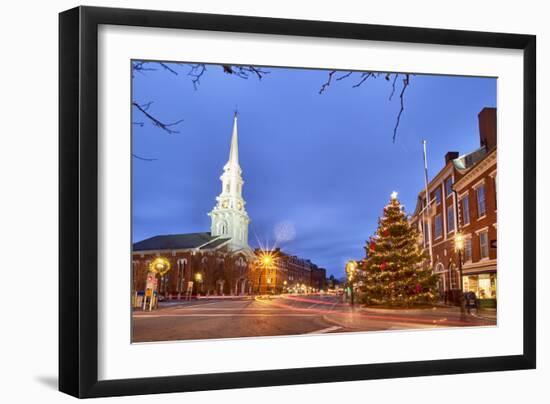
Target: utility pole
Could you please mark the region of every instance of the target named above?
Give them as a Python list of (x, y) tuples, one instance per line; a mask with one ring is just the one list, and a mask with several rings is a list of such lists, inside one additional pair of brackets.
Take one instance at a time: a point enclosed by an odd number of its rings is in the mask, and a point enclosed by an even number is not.
[(430, 259), (430, 265), (433, 269), (433, 252), (432, 245), (431, 224), (431, 220), (429, 208), (430, 206), (430, 202), (428, 184), (429, 184), (428, 179), (428, 168), (427, 161), (426, 144), (426, 140), (423, 140), (423, 151), (424, 169), (425, 191), (426, 205), (424, 209), (424, 220), (423, 227), (427, 221), (428, 224), (427, 229), (428, 243)]

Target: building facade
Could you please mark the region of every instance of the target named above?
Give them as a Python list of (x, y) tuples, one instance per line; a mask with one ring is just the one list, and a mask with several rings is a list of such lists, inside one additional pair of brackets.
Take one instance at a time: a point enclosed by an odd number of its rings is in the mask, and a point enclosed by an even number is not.
[[(430, 266), (439, 277), (438, 286), (441, 300), (452, 302), (458, 301), (461, 291), (472, 291), (481, 299), (496, 299), (496, 234), (497, 226), (496, 203), (497, 158), (496, 108), (485, 108), (478, 115), (479, 123), (480, 147), (476, 150), (461, 156), (456, 152), (448, 152), (445, 156), (445, 165), (428, 184), (427, 188), (419, 193), (417, 205), (411, 221), (420, 231), (422, 245), (429, 258), (425, 265)], [(458, 234), (462, 243), (456, 243)], [(462, 279), (459, 275), (462, 267)], [(426, 202), (427, 194), (429, 203)]]
[[(287, 254), (280, 250), (280, 248), (277, 248), (269, 253), (273, 256), (273, 264), (263, 269), (258, 275), (257, 283), (260, 293), (276, 293), (295, 292), (299, 293), (308, 292), (317, 292), (326, 288), (326, 270), (319, 267), (308, 259), (301, 258), (294, 255)], [(258, 249), (255, 252), (259, 257), (266, 252)]]
[(208, 214), (211, 218), (211, 232), (156, 236), (133, 244), (132, 258), (132, 286), (134, 291), (144, 291), (150, 263), (156, 258), (162, 257), (169, 261), (171, 269), (158, 280), (158, 292), (163, 296), (176, 298), (186, 294), (225, 295), (241, 295), (253, 293), (255, 273), (258, 272), (255, 263), (257, 257), (248, 244), (248, 227), (250, 220), (246, 211), (242, 192), (244, 183), (239, 163), (237, 114), (234, 115), (229, 156), (220, 178), (222, 188), (212, 211)]
[(279, 249), (269, 252), (273, 257), (273, 261), (268, 265), (262, 265), (261, 256), (266, 253), (260, 250), (253, 251), (248, 244), (248, 228), (250, 220), (245, 208), (246, 203), (243, 197), (243, 184), (242, 172), (239, 162), (237, 114), (234, 115), (229, 157), (220, 177), (221, 191), (217, 197), (215, 206), (208, 214), (211, 219), (211, 232), (163, 235), (159, 235), (134, 243), (132, 253), (132, 289), (134, 294), (145, 290), (151, 265), (158, 257), (169, 263), (170, 270), (158, 277), (157, 292), (166, 298), (183, 298), (192, 295), (248, 295), (258, 293), (283, 293), (291, 290), (301, 291), (318, 291), (325, 288), (326, 270), (318, 267), (309, 260), (286, 254)]

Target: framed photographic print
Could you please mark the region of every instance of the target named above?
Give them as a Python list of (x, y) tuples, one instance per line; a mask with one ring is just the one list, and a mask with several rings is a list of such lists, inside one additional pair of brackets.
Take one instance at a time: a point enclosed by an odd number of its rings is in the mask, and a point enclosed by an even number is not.
[(188, 13), (80, 7), (60, 13), (60, 390), (78, 398), (523, 369), (535, 368), (535, 36), (525, 35)]

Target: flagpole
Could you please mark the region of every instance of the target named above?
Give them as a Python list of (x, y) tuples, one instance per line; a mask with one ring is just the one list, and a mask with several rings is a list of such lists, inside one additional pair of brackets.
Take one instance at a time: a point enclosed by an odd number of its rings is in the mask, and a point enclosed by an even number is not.
[(430, 258), (430, 264), (433, 270), (433, 255), (432, 244), (431, 225), (430, 210), (429, 212), (430, 203), (428, 185), (428, 168), (427, 161), (426, 144), (426, 140), (423, 140), (423, 150), (424, 170), (425, 190), (426, 206), (424, 210), (424, 214), (427, 218), (428, 228), (427, 234), (428, 238), (428, 243)]

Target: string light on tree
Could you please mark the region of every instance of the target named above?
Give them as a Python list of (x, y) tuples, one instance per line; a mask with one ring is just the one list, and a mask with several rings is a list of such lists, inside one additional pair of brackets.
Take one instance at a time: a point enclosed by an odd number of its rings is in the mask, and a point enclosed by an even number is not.
[(397, 192), (393, 191), (390, 196), (390, 201), (384, 208), (384, 214), (379, 220), (378, 228), (375, 234), (371, 237), (366, 246), (367, 256), (361, 265), (364, 272), (365, 280), (362, 290), (362, 300), (370, 305), (410, 306), (415, 304), (430, 303), (436, 299), (436, 285), (437, 279), (432, 273), (431, 269), (422, 269), (421, 263), (426, 259), (418, 243), (418, 233), (415, 227), (411, 227), (407, 216), (397, 197)]

